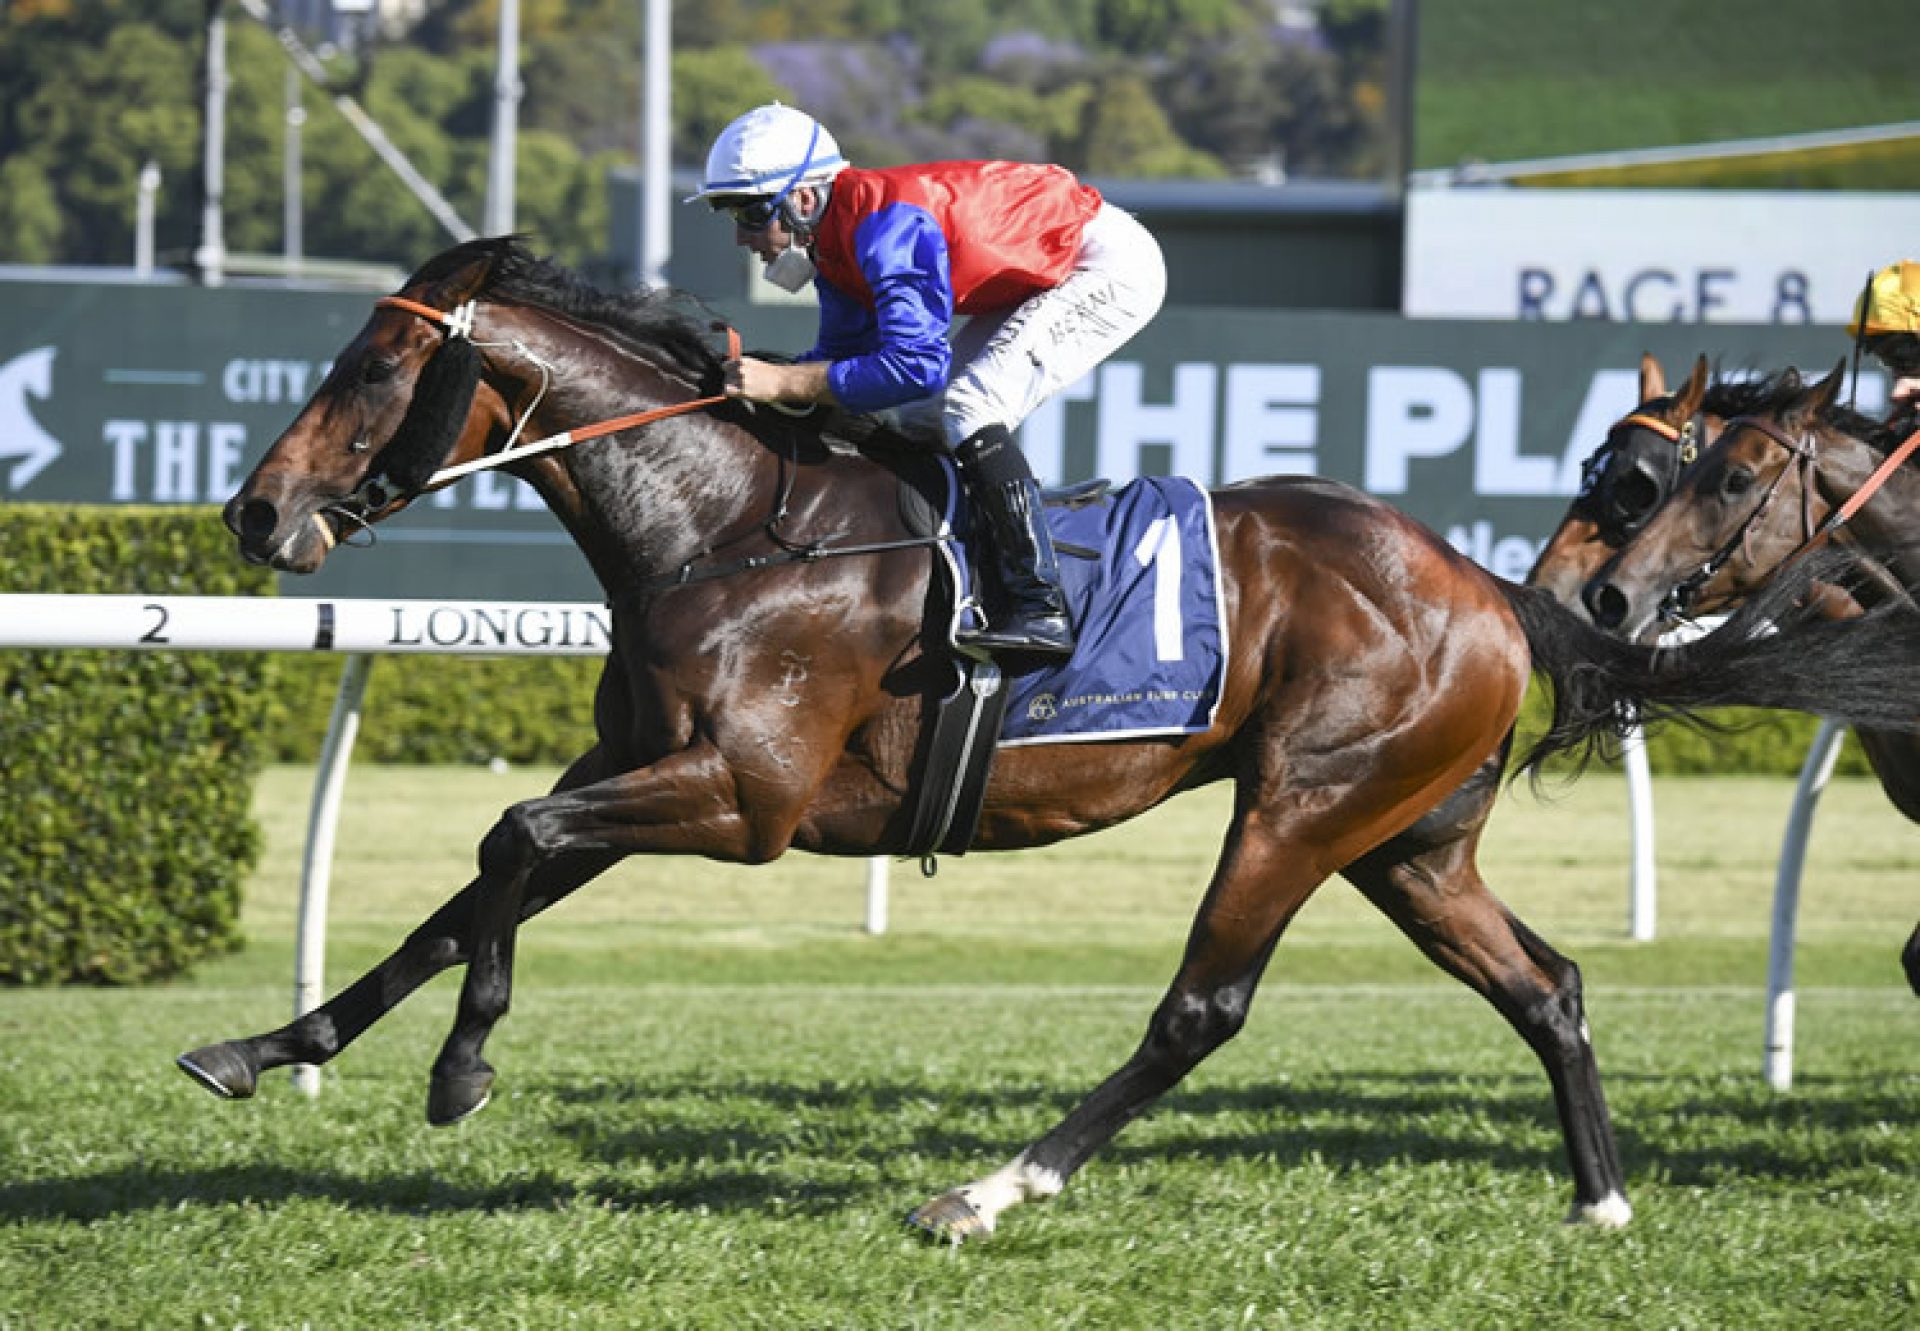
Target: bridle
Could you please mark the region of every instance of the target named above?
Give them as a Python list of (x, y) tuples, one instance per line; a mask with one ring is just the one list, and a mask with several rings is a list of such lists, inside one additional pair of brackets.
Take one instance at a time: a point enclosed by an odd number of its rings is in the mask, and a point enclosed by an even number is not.
[(1771, 508), (1780, 489), (1791, 473), (1800, 472), (1803, 543), (1793, 554), (1797, 554), (1814, 540), (1812, 471), (1818, 456), (1815, 437), (1810, 431), (1803, 439), (1790, 436), (1770, 419), (1747, 414), (1727, 421), (1721, 436), (1723, 442), (1743, 427), (1754, 429), (1786, 450), (1791, 458), (1775, 475), (1754, 507), (1716, 551), (1695, 572), (1671, 587), (1659, 608), (1660, 617), (1669, 620), (1684, 619), (1686, 610), (1703, 589), (1738, 552), (1747, 549), (1753, 530)]
[[(432, 489), (476, 471), (501, 467), (513, 462), (651, 422), (693, 412), (728, 401), (721, 393), (620, 416), (515, 446), (521, 432), (549, 388), (553, 367), (516, 338), (503, 342), (474, 342), (475, 347), (512, 347), (541, 371), (541, 384), (532, 401), (520, 413), (506, 442), (494, 453), (435, 471), (424, 488)], [(403, 297), (390, 295), (376, 299), (375, 306), (398, 309), (443, 325), (449, 339), (464, 337), (471, 340), (478, 309), (477, 302), (468, 300), (449, 312)], [(739, 331), (727, 325), (728, 358), (737, 359), (743, 353)]]
[(1652, 476), (1662, 498), (1671, 491), (1680, 474), (1697, 459), (1702, 445), (1705, 417), (1698, 411), (1678, 426), (1653, 415), (1637, 411), (1622, 418), (1609, 430), (1604, 444), (1583, 463), (1576, 503), (1586, 506), (1591, 517), (1608, 533), (1616, 533), (1623, 542), (1644, 526), (1659, 501), (1637, 512), (1627, 513), (1617, 497), (1618, 483), (1609, 488), (1616, 496), (1602, 508), (1599, 490), (1626, 445), (1626, 431), (1637, 428), (1649, 431), (1673, 446), (1670, 451), (1659, 455), (1670, 462), (1661, 474)]
[[(513, 349), (540, 370), (541, 382), (531, 401), (520, 410), (504, 445), (490, 454), (437, 470), (417, 489), (387, 492), (388, 482), (376, 463), (359, 485), (342, 500), (322, 508), (313, 519), (329, 546), (335, 542), (322, 513), (335, 510), (370, 531), (368, 515), (399, 499), (436, 489), (471, 473), (499, 467), (657, 421), (704, 410), (731, 401), (722, 393), (625, 414), (521, 444), (518, 439), (551, 385), (555, 368), (516, 338), (482, 343), (473, 336), (479, 303), (470, 299), (448, 311), (400, 295), (378, 297), (374, 305), (415, 315), (443, 328), (447, 340), (466, 339), (476, 347)], [(721, 564), (701, 564), (719, 550), (746, 538), (752, 531), (718, 540), (684, 561), (676, 571), (641, 584), (646, 590), (677, 586), (785, 563), (926, 547), (951, 541), (951, 533), (858, 545), (830, 545), (845, 532), (808, 542), (792, 541), (778, 527), (788, 515), (798, 463), (798, 439), (790, 433), (787, 450), (781, 457), (781, 472), (771, 515), (755, 526), (776, 547), (774, 552)], [(724, 325), (729, 360), (742, 356), (741, 336), (731, 325)], [(367, 446), (356, 440), (357, 452)]]
[[(312, 521), (330, 549), (336, 541), (325, 516), (335, 514), (371, 534), (372, 516), (399, 500), (410, 499), (478, 471), (496, 469), (527, 458), (668, 417), (694, 412), (727, 401), (723, 395), (713, 395), (634, 413), (525, 443), (518, 440), (551, 386), (555, 367), (517, 338), (484, 342), (473, 337), (480, 304), (467, 299), (449, 311), (396, 294), (376, 298), (374, 307), (400, 310), (439, 326), (447, 343), (464, 339), (476, 348), (512, 348), (539, 371), (540, 382), (530, 401), (518, 411), (505, 443), (496, 451), (454, 466), (437, 468), (417, 487), (394, 483), (377, 457), (354, 490), (315, 511)], [(742, 353), (738, 331), (727, 326), (728, 355), (736, 358)], [(358, 438), (348, 446), (352, 452), (370, 452), (371, 444)]]
[(1702, 588), (1746, 545), (1755, 527), (1771, 505), (1790, 471), (1800, 473), (1802, 542), (1779, 564), (1779, 568), (1815, 549), (1861, 509), (1895, 471), (1920, 445), (1920, 429), (1891, 450), (1854, 494), (1833, 509), (1816, 525), (1813, 515), (1813, 477), (1818, 458), (1817, 434), (1810, 429), (1800, 438), (1790, 436), (1773, 420), (1760, 416), (1740, 416), (1729, 421), (1723, 430), (1723, 439), (1741, 427), (1752, 427), (1787, 451), (1792, 459), (1778, 472), (1755, 507), (1729, 537), (1697, 571), (1674, 586), (1660, 604), (1659, 615), (1666, 620), (1681, 619)]

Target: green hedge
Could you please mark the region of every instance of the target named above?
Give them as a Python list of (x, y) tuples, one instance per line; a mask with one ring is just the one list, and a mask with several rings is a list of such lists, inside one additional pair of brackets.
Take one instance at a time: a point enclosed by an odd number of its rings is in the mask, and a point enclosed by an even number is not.
[[(485, 764), (498, 759), (517, 765), (565, 765), (593, 743), (592, 702), (603, 659), (575, 657), (468, 658), (432, 655), (399, 655), (377, 659), (371, 669), (354, 760), (391, 763)], [(343, 664), (339, 656), (284, 656), (275, 659), (276, 699), (271, 728), (271, 761), (313, 763), (321, 748)]]
[[(256, 654), (77, 650), (0, 651), (0, 983), (135, 982), (176, 974), (198, 960), (237, 947), (241, 887), (258, 856), (259, 835), (249, 810), (262, 755), (270, 659)], [(272, 575), (241, 563), (214, 510), (61, 507), (0, 504), (0, 589), (12, 592), (226, 595), (270, 595)]]

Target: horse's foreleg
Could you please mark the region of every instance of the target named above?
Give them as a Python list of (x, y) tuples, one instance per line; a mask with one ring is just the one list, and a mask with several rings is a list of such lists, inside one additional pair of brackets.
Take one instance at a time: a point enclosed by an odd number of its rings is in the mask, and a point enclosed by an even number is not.
[(1474, 863), (1477, 830), (1460, 840), (1403, 855), (1395, 842), (1348, 868), (1344, 873), (1439, 966), (1487, 998), (1536, 1053), (1550, 1079), (1576, 1190), (1569, 1221), (1618, 1228), (1631, 1220), (1623, 1172), (1585, 1016), (1579, 970), (1508, 912), (1488, 891)]
[[(440, 907), (387, 958), (328, 1001), (285, 1026), (265, 1034), (206, 1046), (179, 1057), (176, 1064), (201, 1084), (227, 1099), (252, 1096), (261, 1072), (296, 1063), (321, 1064), (329, 1060), (427, 980), (468, 959), (474, 907), (479, 885), (475, 880)], [(529, 918), (596, 877), (620, 858), (616, 853), (553, 860), (541, 866), (523, 901), (522, 918)], [(598, 746), (574, 762), (555, 785), (560, 790), (599, 779), (606, 765)]]
[[(323, 1004), (271, 1033), (201, 1047), (175, 1060), (187, 1074), (223, 1098), (246, 1098), (254, 1093), (260, 1073), (291, 1064), (324, 1064), (423, 984), (445, 970), (466, 960), (478, 880), (444, 903), (388, 957)], [(544, 866), (526, 895), (521, 919), (529, 918), (597, 876), (621, 857), (611, 855), (575, 857)]]
[(428, 1115), (434, 1125), (452, 1124), (478, 1111), (489, 1099), (494, 1073), (482, 1056), (483, 1044), (510, 1006), (515, 938), (530, 875), (557, 858), (620, 856), (640, 852), (691, 853), (734, 859), (754, 858), (762, 842), (738, 810), (740, 783), (714, 747), (701, 745), (629, 773), (519, 804), (507, 810), (480, 845), (480, 876), (473, 885), (470, 953), (453, 1026), (433, 1066)]
[(1096, 1151), (1243, 1026), (1261, 972), (1287, 923), (1324, 877), (1260, 826), (1258, 817), (1243, 817), (1235, 825), (1191, 934), (1176, 978), (1150, 1021), (1144, 1040), (1126, 1062), (1050, 1131), (998, 1171), (936, 1197), (913, 1212), (908, 1222), (935, 1238), (957, 1242), (991, 1233), (1000, 1214), (1018, 1202), (1051, 1198)]

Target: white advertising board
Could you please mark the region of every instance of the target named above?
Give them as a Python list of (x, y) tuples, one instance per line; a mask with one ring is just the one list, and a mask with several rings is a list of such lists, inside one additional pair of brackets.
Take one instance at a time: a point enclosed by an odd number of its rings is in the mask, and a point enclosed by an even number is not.
[(1462, 187), (1415, 189), (1407, 195), (1404, 312), (1411, 317), (1723, 324), (1845, 324), (1869, 272), (1901, 258), (1920, 258), (1920, 194), (1550, 189)]

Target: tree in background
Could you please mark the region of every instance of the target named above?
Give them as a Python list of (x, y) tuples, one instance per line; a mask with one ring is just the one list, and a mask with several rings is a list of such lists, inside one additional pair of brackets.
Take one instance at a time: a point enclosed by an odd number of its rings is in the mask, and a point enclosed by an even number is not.
[(1227, 174), (1217, 161), (1189, 147), (1176, 132), (1156, 100), (1146, 78), (1126, 69), (1101, 80), (1084, 105), (1076, 154), (1086, 175), (1117, 176), (1133, 175), (1179, 177), (1221, 176)]
[[(1255, 171), (1279, 149), (1291, 171), (1355, 175), (1380, 127), (1347, 55), (1316, 49), (1276, 55), (1273, 0), (682, 0), (674, 5), (674, 161), (697, 168), (713, 136), (746, 107), (780, 98), (829, 122), (852, 157), (869, 166), (954, 156), (1053, 160), (1095, 177), (1211, 177)], [(161, 261), (184, 263), (199, 240), (203, 42), (208, 0), (13, 0), (0, 15), (0, 260), (119, 264), (131, 260), (139, 171), (150, 160), (163, 172), (156, 231)], [(522, 103), (516, 202), (520, 225), (566, 262), (586, 262), (605, 253), (608, 167), (638, 157), (642, 7), (631, 0), (520, 0)], [(478, 221), (484, 201), (499, 0), (437, 0), (412, 31), (329, 57), (329, 69), (464, 217)], [(410, 265), (448, 240), (436, 220), (392, 178), (320, 91), (307, 90), (302, 176), (306, 252)], [(285, 61), (271, 34), (230, 3), (225, 208), (226, 244), (235, 251), (276, 252), (282, 247)], [(1320, 0), (1353, 40), (1378, 41), (1363, 25), (1387, 0)]]

